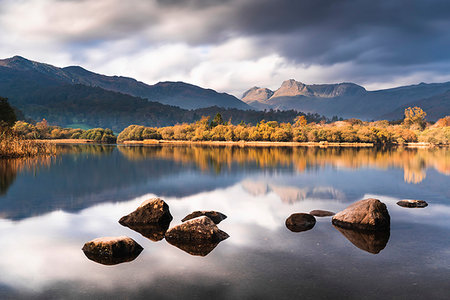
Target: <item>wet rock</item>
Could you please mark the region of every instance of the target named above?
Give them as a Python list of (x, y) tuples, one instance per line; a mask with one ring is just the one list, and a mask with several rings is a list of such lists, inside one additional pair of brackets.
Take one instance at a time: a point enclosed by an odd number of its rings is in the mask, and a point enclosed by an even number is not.
[(181, 220), (182, 222), (202, 216), (206, 216), (210, 218), (215, 224), (219, 224), (222, 221), (227, 218), (227, 216), (219, 212), (215, 211), (196, 211), (192, 213), (191, 213)]
[(288, 229), (293, 232), (299, 232), (306, 231), (312, 229), (315, 225), (316, 221), (315, 217), (310, 214), (302, 213), (295, 213), (290, 216), (286, 219), (285, 224)]
[(347, 229), (337, 226), (333, 226), (342, 234), (354, 245), (360, 249), (368, 252), (373, 254), (377, 254), (386, 247), (389, 240), (390, 234), (390, 230), (357, 230)]
[(206, 256), (209, 253), (222, 241), (228, 238), (228, 234), (218, 228), (214, 222), (209, 217), (203, 216), (185, 222), (169, 229), (165, 235), (167, 242), (192, 255)]
[(428, 204), (426, 201), (420, 200), (401, 200), (397, 202), (397, 205), (408, 208), (423, 208), (429, 205)]
[(154, 224), (134, 224), (124, 225), (135, 231), (139, 233), (143, 236), (155, 242), (162, 240), (165, 236), (165, 234), (168, 228), (170, 223), (162, 224), (156, 223), (152, 223)]
[(82, 249), (85, 255), (91, 260), (101, 264), (108, 265), (113, 265), (125, 262), (133, 261), (141, 252), (143, 249), (139, 244), (132, 239), (123, 235), (118, 237), (101, 237), (85, 243)]
[(310, 211), (310, 214), (316, 217), (324, 217), (331, 216), (335, 215), (335, 213), (330, 211), (322, 210), (314, 210)]
[(124, 225), (127, 224), (142, 224), (161, 223), (165, 224), (171, 222), (173, 218), (170, 213), (168, 205), (160, 198), (153, 198), (143, 202), (137, 209), (128, 215), (121, 218), (118, 222)]
[(337, 226), (349, 229), (370, 230), (386, 230), (390, 228), (390, 217), (386, 205), (377, 199), (370, 198), (368, 199), (358, 201), (352, 204), (342, 211), (333, 216), (332, 223)]

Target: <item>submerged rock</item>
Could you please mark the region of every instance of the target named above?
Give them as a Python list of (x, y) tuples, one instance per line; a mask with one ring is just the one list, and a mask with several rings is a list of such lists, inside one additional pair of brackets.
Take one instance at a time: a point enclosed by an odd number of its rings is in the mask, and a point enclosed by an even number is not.
[(181, 220), (183, 222), (202, 216), (206, 216), (210, 218), (215, 224), (219, 224), (222, 221), (227, 218), (227, 216), (219, 212), (215, 211), (196, 211), (188, 215)]
[(90, 260), (106, 265), (113, 265), (125, 262), (133, 261), (141, 252), (143, 249), (139, 244), (132, 239), (123, 235), (118, 237), (101, 237), (85, 243), (82, 249), (84, 253)]
[(386, 230), (390, 228), (390, 217), (386, 205), (377, 199), (370, 198), (368, 199), (358, 201), (352, 204), (342, 211), (333, 216), (332, 223), (337, 226), (349, 229), (370, 230)]
[(386, 247), (389, 240), (390, 234), (390, 230), (369, 230), (357, 230), (347, 229), (337, 226), (333, 226), (343, 235), (354, 245), (360, 249), (368, 252), (373, 254), (377, 254)]
[(173, 218), (170, 213), (168, 205), (160, 198), (153, 198), (143, 202), (136, 210), (129, 214), (121, 218), (119, 221), (120, 224), (127, 226), (131, 224), (153, 224), (157, 223), (162, 224), (167, 224), (171, 222)]
[(310, 214), (302, 213), (295, 213), (290, 216), (286, 219), (285, 224), (288, 229), (293, 232), (299, 232), (306, 231), (312, 229), (315, 225), (316, 221), (315, 217)]
[(423, 208), (429, 205), (428, 204), (426, 201), (422, 200), (401, 200), (397, 202), (397, 206), (398, 205), (402, 207), (413, 208)]
[(214, 222), (209, 217), (203, 216), (185, 222), (169, 229), (166, 233), (166, 238), (167, 242), (192, 255), (206, 256), (209, 253), (222, 241), (228, 238), (228, 234), (218, 228)]
[(314, 210), (310, 211), (310, 214), (316, 217), (324, 217), (331, 216), (335, 215), (335, 213), (330, 211), (322, 210)]

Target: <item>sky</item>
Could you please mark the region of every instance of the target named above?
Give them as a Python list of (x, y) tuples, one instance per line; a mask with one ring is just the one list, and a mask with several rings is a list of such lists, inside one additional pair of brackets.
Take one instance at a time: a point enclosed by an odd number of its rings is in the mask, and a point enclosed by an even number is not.
[(58, 66), (80, 65), (89, 70), (102, 74), (129, 76), (149, 84), (161, 81), (183, 81), (239, 96), (252, 85), (277, 89), (284, 80), (292, 78), (308, 84), (321, 83), (354, 82), (371, 90), (425, 82), (450, 82), (450, 1), (445, 0), (261, 0), (62, 0), (0, 0), (0, 59), (20, 55), (29, 59)]

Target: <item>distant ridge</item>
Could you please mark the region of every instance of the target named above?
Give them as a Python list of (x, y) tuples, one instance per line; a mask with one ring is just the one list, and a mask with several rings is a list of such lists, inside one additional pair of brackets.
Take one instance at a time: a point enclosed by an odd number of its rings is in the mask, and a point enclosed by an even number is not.
[(0, 60), (0, 67), (8, 68), (12, 71), (27, 73), (27, 76), (36, 78), (43, 76), (54, 83), (65, 84), (80, 84), (95, 87), (100, 87), (107, 90), (123, 93), (170, 105), (176, 106), (187, 109), (192, 109), (216, 106), (227, 108), (250, 109), (248, 105), (231, 95), (224, 93), (219, 93), (211, 89), (205, 89), (194, 85), (181, 82), (160, 82), (154, 85), (149, 85), (132, 78), (117, 76), (108, 76), (95, 73), (78, 66), (71, 66), (63, 68), (59, 68), (54, 66), (29, 60), (20, 56), (15, 56), (11, 58)]
[(265, 88), (253, 87), (244, 93), (242, 100), (256, 109), (276, 109), (285, 110), (294, 109), (305, 112), (322, 114), (330, 117), (335, 115), (346, 118), (359, 118), (364, 120), (389, 119), (395, 119), (402, 118), (403, 113), (398, 113), (406, 107), (411, 106), (421, 105), (428, 114), (428, 120), (436, 120), (447, 115), (450, 110), (450, 104), (447, 92), (450, 88), (450, 82), (413, 85), (375, 91), (367, 91), (363, 87), (353, 83), (319, 84), (308, 85), (290, 78), (283, 82), (281, 86), (275, 91)]

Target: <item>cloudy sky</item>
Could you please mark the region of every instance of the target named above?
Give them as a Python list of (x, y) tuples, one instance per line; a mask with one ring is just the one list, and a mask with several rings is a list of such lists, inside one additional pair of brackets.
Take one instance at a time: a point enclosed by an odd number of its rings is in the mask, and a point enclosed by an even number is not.
[(446, 0), (275, 0), (77, 0), (0, 0), (0, 59), (17, 55), (58, 66), (79, 65), (98, 73), (129, 76), (150, 84), (165, 80), (184, 81), (240, 96), (244, 90), (255, 85), (277, 89), (283, 80), (291, 78), (310, 84), (352, 81), (371, 89), (375, 89), (422, 82), (437, 82), (450, 81), (450, 2)]

